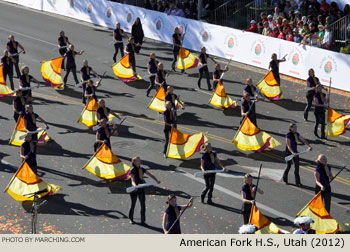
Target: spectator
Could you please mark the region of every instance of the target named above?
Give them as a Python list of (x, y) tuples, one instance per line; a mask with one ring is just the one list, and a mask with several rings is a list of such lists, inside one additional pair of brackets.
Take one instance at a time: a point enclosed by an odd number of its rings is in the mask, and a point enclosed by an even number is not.
[(171, 15), (176, 16), (185, 17), (184, 11), (182, 10), (180, 4), (176, 5), (174, 5), (174, 9), (170, 12)]
[(295, 19), (294, 20), (296, 23), (300, 21), (302, 18), (300, 11), (296, 10), (294, 13), (295, 15)]
[(317, 32), (317, 29), (314, 23), (310, 23), (309, 26), (310, 33), (314, 33)]
[(290, 26), (287, 19), (283, 19), (282, 21), (282, 25), (283, 27), (287, 27), (289, 30)]
[(286, 36), (286, 40), (289, 41), (293, 42), (294, 41), (293, 34), (291, 29), (289, 29)]
[(320, 10), (319, 8), (319, 10), (321, 14), (327, 14), (325, 13), (329, 10), (330, 6), (327, 2), (326, 0), (321, 0)]
[(245, 29), (245, 31), (252, 32), (256, 33), (257, 32), (257, 28), (256, 21), (255, 20), (251, 20), (250, 25), (251, 26), (247, 29)]
[(299, 33), (299, 29), (298, 28), (294, 28), (293, 33), (294, 33), (293, 36), (293, 41), (297, 43), (301, 43), (302, 39), (302, 37)]
[(273, 20), (276, 21), (278, 17), (282, 17), (282, 13), (280, 11), (278, 7), (275, 7), (274, 13), (273, 16)]
[(161, 1), (162, 0), (158, 0), (157, 5), (157, 11), (162, 12), (166, 11), (165, 10), (166, 3)]
[(273, 29), (275, 25), (273, 20), (273, 16), (272, 15), (268, 15), (267, 19), (268, 19), (269, 26), (271, 30)]
[(322, 25), (323, 26), (324, 25), (323, 16), (322, 15), (318, 15), (317, 19), (318, 23), (318, 25)]
[(262, 35), (268, 36), (269, 32), (269, 29), (271, 32), (270, 26), (269, 28), (269, 23), (270, 22), (266, 21), (263, 23), (263, 26)]
[(271, 6), (274, 7), (278, 7), (279, 5), (279, 0), (271, 0)]
[(343, 14), (344, 16), (349, 15), (350, 15), (350, 5), (348, 4), (347, 3), (344, 7)]
[(284, 40), (285, 39), (285, 35), (284, 31), (283, 26), (280, 26), (279, 29), (279, 34), (277, 38), (279, 39), (283, 39)]
[(290, 2), (288, 0), (285, 5), (284, 12), (289, 13), (293, 11), (293, 7), (292, 7)]
[(288, 17), (289, 21), (293, 23), (294, 24), (296, 24), (295, 19), (295, 15), (293, 11), (290, 11), (288, 15)]
[(284, 10), (286, 5), (286, 1), (284, 0), (280, 0), (279, 3), (278, 7), (280, 12), (284, 12), (286, 10)]
[(325, 32), (323, 40), (321, 45), (323, 48), (330, 49), (332, 48), (333, 39), (333, 35), (328, 26), (325, 26)]
[(262, 12), (260, 18), (261, 16), (261, 21), (263, 25), (265, 21), (269, 21), (268, 20), (266, 13)]
[(273, 28), (272, 37), (273, 37), (277, 38), (279, 35), (279, 30), (277, 26)]
[(282, 17), (278, 17), (276, 20), (276, 22), (275, 26), (279, 27), (283, 25), (282, 24), (283, 18)]
[(262, 23), (260, 21), (257, 26), (257, 32), (258, 34), (262, 34), (263, 28), (264, 28)]
[(324, 27), (323, 25), (319, 24), (318, 27), (319, 32), (318, 33), (318, 39), (319, 45), (321, 45), (325, 34)]
[(194, 17), (190, 11), (189, 8), (185, 8), (184, 13), (186, 18), (193, 19)]
[(303, 28), (301, 32), (301, 36), (304, 37), (308, 34), (310, 33), (309, 27), (306, 23), (305, 25), (304, 23)]
[(298, 33), (302, 34), (301, 33), (303, 29), (303, 21), (300, 20), (297, 24), (298, 32)]

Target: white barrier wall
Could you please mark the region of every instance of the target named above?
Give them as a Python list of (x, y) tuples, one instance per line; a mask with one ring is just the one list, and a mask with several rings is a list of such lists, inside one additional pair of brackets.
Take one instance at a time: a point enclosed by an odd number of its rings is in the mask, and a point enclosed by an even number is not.
[[(330, 78), (332, 78), (332, 87), (350, 92), (350, 86), (347, 79), (350, 68), (350, 55), (343, 54), (308, 46), (299, 45), (299, 44), (226, 27), (214, 25), (184, 18), (171, 16), (161, 13), (133, 6), (111, 2), (103, 0), (23, 0), (9, 2), (18, 2), (19, 4), (49, 12), (58, 14), (100, 25), (105, 27), (114, 28), (116, 21), (120, 22), (123, 29), (129, 32), (136, 17), (140, 17), (146, 37), (165, 42), (166, 43), (172, 43), (172, 36), (174, 27), (179, 26), (183, 31), (187, 25), (187, 32), (184, 43), (184, 47), (198, 52), (201, 46), (207, 47), (209, 54), (243, 63), (265, 69), (267, 69), (272, 53), (276, 53), (280, 58), (287, 54), (285, 63), (280, 64), (280, 73), (301, 79), (306, 79), (310, 68), (314, 69), (322, 84), (329, 85)], [(40, 1), (42, 4), (40, 8)]]

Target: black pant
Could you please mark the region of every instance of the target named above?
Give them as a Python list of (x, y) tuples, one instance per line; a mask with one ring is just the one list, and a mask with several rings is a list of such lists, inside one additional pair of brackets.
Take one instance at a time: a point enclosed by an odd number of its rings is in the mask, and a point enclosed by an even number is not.
[[(62, 57), (63, 55), (64, 56), (67, 51), (67, 48), (63, 48), (59, 49), (59, 52)], [(65, 64), (64, 66), (64, 64), (65, 58), (63, 57), (62, 64), (61, 65), (61, 69), (64, 69)]]
[(85, 95), (86, 83), (83, 83), (82, 86), (82, 100), (83, 104), (86, 104), (86, 99)]
[(131, 202), (131, 206), (129, 212), (129, 219), (133, 221), (134, 213), (134, 209), (136, 204), (137, 198), (138, 197), (140, 202), (141, 208), (141, 222), (145, 222), (145, 215), (146, 211), (145, 200), (145, 191), (142, 189), (138, 189), (135, 193), (135, 191), (131, 193), (130, 192)]
[[(299, 156), (297, 155), (298, 156), (294, 156), (294, 158), (291, 160), (287, 162), (287, 164), (283, 174), (283, 179), (284, 181), (288, 181), (288, 174), (292, 164), (292, 161), (293, 159), (295, 169), (294, 172), (295, 178), (295, 182), (296, 184), (300, 184), (301, 182), (300, 183), (299, 166)], [(290, 152), (289, 156), (291, 154)]]
[(314, 113), (315, 115), (315, 124), (314, 131), (315, 135), (317, 135), (318, 125), (321, 124), (321, 138), (324, 138), (325, 136), (325, 112), (322, 108), (322, 110), (320, 110), (316, 108)]
[(204, 201), (204, 199), (208, 191), (208, 201), (211, 201), (212, 197), (213, 189), (214, 191), (215, 178), (216, 178), (215, 174), (206, 174), (208, 175), (204, 175), (205, 184), (205, 188), (202, 190), (201, 197), (201, 201)]
[(134, 72), (136, 73), (136, 62), (135, 57), (130, 57), (129, 59), (129, 63), (131, 66)]
[[(329, 186), (325, 188), (325, 190), (321, 192), (322, 199), (324, 204), (325, 208), (330, 215), (331, 203), (331, 187)], [(316, 185), (315, 190), (315, 194), (317, 194), (321, 189), (320, 187)]]
[(13, 61), (13, 62), (17, 76), (18, 79), (21, 75), (19, 67), (19, 56), (14, 56), (12, 57)]
[(211, 88), (210, 80), (209, 75), (209, 71), (207, 66), (201, 68), (200, 67), (199, 72), (198, 87), (201, 88), (201, 80), (203, 77), (204, 74), (207, 80), (208, 90), (212, 89)]
[(251, 212), (252, 205), (250, 204), (243, 204), (242, 209), (243, 221), (244, 219), (244, 224), (248, 224), (249, 222), (249, 220)]
[(116, 58), (119, 50), (120, 48), (121, 56), (122, 57), (124, 57), (123, 44), (124, 43), (116, 43), (114, 44), (115, 52), (113, 56), (113, 61), (116, 62)]
[(166, 125), (164, 130), (165, 138), (165, 143), (163, 153), (166, 154), (168, 145), (171, 132), (171, 127), (167, 126)]
[(154, 88), (155, 84), (155, 76), (151, 76), (150, 79), (150, 84), (146, 92), (147, 96), (149, 95), (150, 91)]
[(306, 96), (307, 102), (307, 104), (304, 110), (304, 119), (307, 120), (308, 120), (308, 113), (310, 110), (312, 106), (314, 91), (311, 95), (311, 93)]
[(72, 73), (76, 84), (78, 84), (79, 83), (76, 72), (76, 66), (72, 67), (70, 66), (66, 66), (66, 74), (64, 78), (64, 84), (68, 83), (67, 82), (68, 76), (71, 71)]
[(9, 77), (10, 85), (12, 90), (16, 89), (14, 88), (13, 77), (13, 72), (7, 72), (5, 69), (3, 72), (3, 76), (6, 83), (7, 77), (7, 76)]
[(19, 114), (15, 112), (14, 111), (14, 116), (12, 117), (16, 120), (14, 121), (17, 122), (20, 115), (21, 114)]
[(174, 58), (172, 64), (172, 70), (176, 71), (175, 70), (175, 67), (177, 62), (179, 51), (173, 51), (173, 56)]

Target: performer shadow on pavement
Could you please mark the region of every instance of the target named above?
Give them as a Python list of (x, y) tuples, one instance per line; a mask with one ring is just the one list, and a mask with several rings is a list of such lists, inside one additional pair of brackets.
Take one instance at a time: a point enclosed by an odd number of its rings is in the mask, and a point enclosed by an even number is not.
[(80, 90), (83, 88), (76, 88), (75, 89), (74, 84), (66, 84), (63, 90), (56, 90), (58, 93), (67, 96), (81, 99), (82, 95), (82, 91)]
[[(37, 200), (39, 204), (46, 199), (48, 202), (39, 208), (38, 213), (43, 214), (56, 214), (67, 215), (90, 216), (104, 216), (113, 219), (119, 219), (123, 218), (127, 219), (127, 216), (123, 213), (119, 211), (115, 210), (102, 210), (94, 208), (84, 205), (80, 203), (73, 202), (69, 202), (64, 199), (65, 196), (69, 196), (66, 194), (61, 194), (59, 193), (51, 197), (41, 199)], [(22, 206), (27, 213), (31, 213), (32, 201), (22, 201)]]
[[(107, 95), (105, 96), (110, 98), (113, 97), (113, 98), (117, 96), (127, 97), (130, 98), (134, 98), (135, 96), (134, 94), (128, 93), (117, 93), (106, 90), (99, 89), (98, 91), (99, 93), (103, 93)], [(110, 95), (112, 96), (109, 96)]]
[[(48, 122), (48, 124), (56, 127), (60, 129), (66, 129), (66, 131), (58, 131), (58, 134), (62, 134), (77, 133), (86, 133), (94, 135), (96, 134), (95, 132), (87, 128), (82, 129), (70, 126), (70, 125), (56, 123)], [(84, 127), (83, 125), (80, 126)], [(78, 123), (77, 125), (79, 125)]]
[(201, 120), (201, 119), (196, 113), (188, 112), (183, 112), (185, 113), (180, 113), (178, 116), (178, 125), (190, 125), (197, 126), (214, 128), (227, 129), (232, 129), (232, 127), (231, 126), (227, 126), (214, 123), (207, 120)]
[(51, 140), (46, 144), (44, 148), (37, 148), (37, 154), (43, 155), (56, 156), (63, 156), (75, 158), (86, 158), (86, 159), (90, 158), (91, 154), (79, 153), (70, 151), (66, 149), (62, 148), (63, 147), (53, 140)]
[(187, 101), (185, 102), (185, 106), (192, 107), (196, 107), (202, 109), (213, 109), (213, 106), (211, 106), (207, 104), (198, 104)]
[[(34, 101), (32, 103), (35, 105), (45, 105), (54, 104), (61, 105), (65, 105), (69, 106), (69, 104), (56, 100), (52, 100), (43, 98), (38, 96), (35, 96), (34, 99)], [(37, 94), (33, 94), (35, 95)]]
[(287, 109), (289, 111), (304, 111), (306, 104), (307, 103), (297, 102), (290, 99), (283, 98), (283, 99), (275, 101), (273, 101), (273, 105), (274, 104), (283, 108)]
[[(129, 128), (130, 129), (135, 127), (134, 126), (130, 126), (122, 125), (118, 128), (119, 136), (116, 141), (117, 143), (119, 138), (120, 141), (120, 139), (125, 138), (132, 139), (149, 140), (157, 142), (162, 142), (162, 139), (156, 138), (151, 137), (147, 135), (141, 135), (130, 132)], [(116, 144), (112, 144), (113, 147)]]

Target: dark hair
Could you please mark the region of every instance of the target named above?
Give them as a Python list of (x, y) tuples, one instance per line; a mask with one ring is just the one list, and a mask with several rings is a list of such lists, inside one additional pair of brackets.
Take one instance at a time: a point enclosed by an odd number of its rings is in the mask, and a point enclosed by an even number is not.
[(170, 201), (174, 198), (176, 198), (175, 194), (170, 194), (168, 197), (167, 201), (166, 202), (168, 205)]

